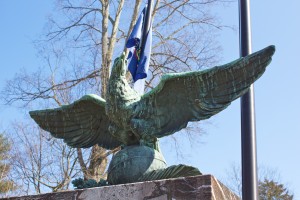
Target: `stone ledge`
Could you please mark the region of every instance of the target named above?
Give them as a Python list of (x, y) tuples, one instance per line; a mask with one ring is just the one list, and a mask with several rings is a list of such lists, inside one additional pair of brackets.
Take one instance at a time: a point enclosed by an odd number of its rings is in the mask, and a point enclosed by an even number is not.
[(239, 200), (240, 198), (233, 193), (215, 178), (211, 175), (202, 175), (204, 176), (199, 176), (171, 179), (160, 180), (135, 183), (118, 185), (95, 188), (76, 190), (53, 193), (49, 193), (38, 195), (5, 198), (2, 200), (35, 200), (39, 199), (44, 200), (77, 200), (88, 199), (119, 200), (167, 200), (171, 199), (182, 200), (194, 200), (198, 199), (203, 200)]

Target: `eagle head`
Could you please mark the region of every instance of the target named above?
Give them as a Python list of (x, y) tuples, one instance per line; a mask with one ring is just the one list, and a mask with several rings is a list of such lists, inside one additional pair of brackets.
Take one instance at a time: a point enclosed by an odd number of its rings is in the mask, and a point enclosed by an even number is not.
[(124, 76), (126, 75), (127, 61), (127, 59), (125, 57), (125, 52), (123, 52), (122, 55), (114, 60), (114, 64), (113, 64), (111, 76), (115, 76), (119, 77)]

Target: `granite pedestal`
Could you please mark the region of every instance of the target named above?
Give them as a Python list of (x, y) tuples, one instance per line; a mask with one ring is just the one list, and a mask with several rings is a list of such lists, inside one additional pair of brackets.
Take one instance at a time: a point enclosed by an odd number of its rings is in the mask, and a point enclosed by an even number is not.
[(34, 200), (38, 199), (45, 200), (80, 200), (87, 199), (94, 200), (98, 199), (105, 200), (169, 200), (173, 199), (180, 200), (237, 200), (241, 199), (233, 193), (215, 178), (210, 175), (201, 175), (203, 176), (198, 176), (163, 180), (151, 181), (127, 184), (118, 185), (95, 188), (76, 190), (45, 194), (28, 196), (5, 198), (12, 200)]

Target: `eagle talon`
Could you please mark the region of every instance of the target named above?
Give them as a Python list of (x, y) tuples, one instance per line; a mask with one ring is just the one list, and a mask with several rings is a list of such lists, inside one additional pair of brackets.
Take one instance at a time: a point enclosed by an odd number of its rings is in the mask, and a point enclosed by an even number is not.
[(139, 140), (140, 147), (141, 146), (147, 146), (156, 150), (160, 152), (159, 141), (156, 137), (144, 136), (143, 135), (142, 139)]

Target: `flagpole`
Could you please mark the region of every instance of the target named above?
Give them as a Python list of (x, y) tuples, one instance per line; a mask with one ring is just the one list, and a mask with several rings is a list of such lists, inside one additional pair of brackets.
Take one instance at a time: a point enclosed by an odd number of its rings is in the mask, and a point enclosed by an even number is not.
[[(257, 168), (256, 147), (256, 138), (255, 117), (254, 94), (254, 88), (252, 84), (250, 88), (246, 94), (241, 97), (241, 137), (242, 159), (242, 200), (258, 200)], [(250, 10), (250, 0), (239, 0), (239, 11), (240, 33), (240, 56), (243, 57), (250, 54), (252, 52), (251, 41), (251, 33)]]
[[(151, 21), (152, 1), (152, 0), (148, 0), (148, 4), (145, 16), (143, 29), (142, 31), (141, 44), (140, 48), (140, 52), (144, 52), (146, 44), (148, 32), (149, 32)], [(139, 94), (143, 95), (145, 91), (145, 80), (147, 79), (143, 78), (145, 79), (140, 79), (135, 82), (134, 84), (134, 88)]]
[(146, 13), (145, 18), (144, 26), (143, 28), (142, 37), (141, 52), (143, 52), (145, 47), (146, 42), (147, 34), (150, 28), (151, 16), (152, 4), (152, 0), (148, 0), (148, 4)]

